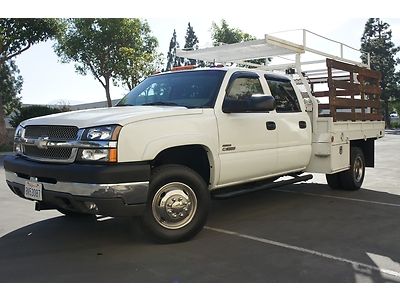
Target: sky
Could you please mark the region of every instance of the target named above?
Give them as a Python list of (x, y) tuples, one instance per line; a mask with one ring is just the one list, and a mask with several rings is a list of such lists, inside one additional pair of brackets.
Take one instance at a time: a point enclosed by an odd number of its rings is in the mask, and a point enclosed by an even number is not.
[[(360, 40), (366, 20), (370, 17), (379, 17), (390, 24), (393, 32), (393, 41), (400, 46), (400, 17), (393, 16), (393, 11), (389, 9), (396, 2), (388, 1), (380, 1), (388, 4), (386, 9), (381, 12), (382, 16), (377, 16), (373, 13), (380, 13), (379, 9), (369, 11), (347, 3), (345, 7), (345, 1), (335, 0), (335, 7), (329, 7), (329, 2), (325, 2), (328, 7), (313, 5), (319, 1), (286, 1), (286, 7), (265, 1), (250, 1), (248, 5), (240, 1), (233, 2), (219, 1), (215, 3), (208, 1), (200, 1), (203, 5), (197, 9), (192, 3), (199, 3), (188, 1), (177, 1), (176, 6), (166, 6), (166, 2), (151, 0), (147, 3), (160, 9), (153, 10), (149, 14), (149, 6), (136, 7), (131, 11), (118, 9), (117, 3), (121, 0), (114, 0), (115, 5), (111, 9), (99, 10), (83, 7), (82, 11), (68, 10), (80, 1), (70, 0), (68, 8), (61, 11), (51, 4), (57, 1), (50, 2), (45, 11), (25, 8), (15, 16), (15, 8), (11, 7), (9, 11), (5, 10), (5, 16), (0, 11), (0, 17), (12, 16), (25, 17), (135, 17), (146, 19), (159, 42), (159, 51), (166, 55), (173, 30), (177, 31), (178, 42), (183, 46), (188, 22), (192, 25), (199, 39), (201, 48), (211, 46), (211, 25), (213, 21), (219, 23), (221, 19), (225, 19), (231, 27), (236, 27), (259, 38), (263, 38), (265, 34), (279, 31), (305, 28), (317, 33), (345, 43), (356, 48), (360, 48)], [(22, 93), (22, 102), (32, 104), (75, 104), (99, 101), (106, 101), (105, 92), (102, 86), (90, 74), (83, 76), (76, 73), (73, 64), (62, 64), (52, 49), (53, 41), (35, 45), (18, 57), (16, 61), (24, 81)], [(113, 99), (119, 99), (129, 91), (121, 87), (111, 87), (111, 95)], [(369, 4), (368, 0), (362, 3)], [(40, 3), (44, 0), (36, 0)]]

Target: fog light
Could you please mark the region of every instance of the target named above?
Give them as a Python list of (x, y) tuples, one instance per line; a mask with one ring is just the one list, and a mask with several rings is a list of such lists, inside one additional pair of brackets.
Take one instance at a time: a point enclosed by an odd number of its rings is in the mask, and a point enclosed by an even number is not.
[(85, 202), (85, 204), (88, 209), (88, 210), (93, 211), (98, 211), (98, 208), (96, 204), (92, 202)]
[(85, 160), (108, 160), (109, 149), (84, 149), (82, 152), (81, 158)]
[(20, 144), (15, 144), (14, 147), (14, 151), (17, 153), (22, 153), (23, 152), (22, 149), (22, 145)]

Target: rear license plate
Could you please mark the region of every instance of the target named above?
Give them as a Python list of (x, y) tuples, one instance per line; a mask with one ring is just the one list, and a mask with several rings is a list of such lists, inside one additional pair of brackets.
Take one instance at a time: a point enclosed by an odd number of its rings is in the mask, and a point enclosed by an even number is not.
[(25, 197), (31, 199), (41, 201), (42, 199), (42, 185), (43, 184), (29, 181), (26, 181), (25, 184)]

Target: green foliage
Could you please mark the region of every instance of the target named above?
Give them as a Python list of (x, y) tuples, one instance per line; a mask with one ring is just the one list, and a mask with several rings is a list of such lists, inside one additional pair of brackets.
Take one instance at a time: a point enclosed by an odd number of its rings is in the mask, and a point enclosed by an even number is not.
[(16, 56), (30, 48), (34, 44), (50, 39), (57, 35), (62, 29), (62, 24), (59, 19), (33, 18), (0, 18), (0, 64)]
[(121, 58), (119, 62), (115, 67), (116, 79), (120, 80), (129, 90), (133, 89), (138, 84), (146, 77), (154, 73), (161, 68), (162, 60), (162, 55), (156, 52), (158, 42), (156, 38), (151, 35), (151, 30), (147, 22), (143, 21), (140, 25), (140, 33), (138, 37), (139, 40), (134, 47), (120, 47), (120, 54)]
[[(199, 42), (199, 41), (195, 33), (193, 28), (189, 21), (185, 39), (185, 43), (184, 48), (186, 49), (190, 49), (195, 50), (199, 48), (198, 44)], [(193, 59), (189, 59), (188, 62), (191, 65), (196, 65), (197, 63), (197, 61)]]
[(384, 102), (385, 120), (388, 127), (390, 123), (389, 112), (389, 103), (390, 99), (399, 99), (400, 94), (399, 79), (400, 78), (399, 73), (396, 73), (396, 67), (399, 62), (395, 55), (400, 51), (400, 47), (396, 47), (392, 41), (392, 32), (388, 23), (382, 21), (378, 18), (369, 18), (365, 25), (364, 33), (361, 39), (361, 50), (363, 53), (361, 57), (363, 62), (367, 64), (367, 53), (370, 53), (371, 61), (371, 68), (381, 72), (382, 76), (381, 84), (382, 92), (381, 97)]
[[(227, 24), (226, 20), (222, 19), (220, 25), (218, 25), (213, 21), (211, 31), (212, 35), (213, 45), (216, 46), (223, 44), (230, 44), (243, 42), (257, 39), (256, 37), (244, 32), (240, 29), (231, 27)], [(250, 63), (261, 65), (261, 64), (265, 64), (266, 60), (262, 58), (260, 59), (256, 59), (247, 61)], [(272, 61), (269, 57), (267, 61)]]
[(212, 34), (213, 46), (217, 46), (221, 44), (230, 44), (237, 43), (245, 41), (253, 40), (256, 38), (255, 37), (236, 28), (232, 28), (227, 24), (226, 20), (222, 19), (220, 25), (217, 25), (214, 21), (212, 24)]
[(125, 19), (98, 18), (96, 19), (66, 19), (65, 24), (67, 29), (65, 33), (59, 37), (54, 49), (62, 62), (67, 63), (72, 61), (76, 63), (75, 68), (77, 72), (83, 75), (90, 73), (98, 80), (105, 89), (108, 105), (111, 106), (110, 85), (112, 80), (115, 85), (119, 81), (130, 87), (136, 84), (141, 78), (153, 70), (153, 61), (157, 56), (154, 51), (157, 46), (157, 42), (156, 38), (150, 35), (150, 29), (147, 23), (136, 18), (130, 19)]
[[(44, 18), (40, 19), (36, 18), (0, 18), (0, 69), (5, 72), (4, 67), (5, 63), (30, 48), (34, 44), (50, 39), (57, 35), (62, 29), (61, 22), (57, 19), (48, 19)], [(4, 107), (2, 94), (0, 94), (0, 144), (4, 143), (6, 135), (6, 131), (4, 119)], [(12, 73), (13, 71), (12, 63), (5, 67), (10, 69)], [(10, 104), (10, 98), (5, 100)], [(16, 80), (16, 85), (18, 85), (18, 76)], [(7, 110), (10, 109), (6, 107)]]
[(20, 95), (22, 88), (23, 81), (21, 76), (19, 74), (19, 70), (13, 60), (8, 60), (1, 66), (0, 64), (0, 96), (3, 100), (3, 107), (5, 115), (9, 115), (15, 110), (19, 109), (21, 105), (20, 99)]
[(185, 43), (184, 48), (187, 49), (198, 49), (198, 45), (199, 41), (189, 21), (185, 39)]
[(170, 71), (173, 67), (179, 66), (181, 65), (181, 61), (176, 55), (176, 51), (178, 47), (179, 49), (179, 44), (177, 41), (176, 30), (174, 29), (173, 35), (170, 41), (170, 43), (169, 50), (167, 56), (167, 60), (166, 71)]
[(38, 105), (32, 105), (34, 106), (21, 107), (14, 115), (10, 117), (10, 122), (11, 126), (16, 127), (23, 121), (31, 118), (43, 116), (62, 112), (62, 110), (58, 108), (51, 107)]

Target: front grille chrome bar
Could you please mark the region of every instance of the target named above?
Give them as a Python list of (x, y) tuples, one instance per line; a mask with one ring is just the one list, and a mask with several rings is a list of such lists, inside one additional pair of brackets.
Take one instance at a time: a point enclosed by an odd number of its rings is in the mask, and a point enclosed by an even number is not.
[(40, 139), (33, 139), (18, 137), (14, 138), (14, 142), (24, 145), (33, 145), (39, 147), (37, 148), (46, 149), (50, 147), (53, 148), (84, 148), (88, 149), (88, 148), (92, 149), (113, 148), (117, 147), (117, 141), (80, 141), (75, 140), (69, 141), (61, 141), (63, 142)]

